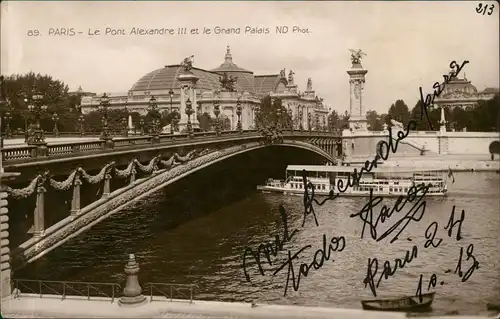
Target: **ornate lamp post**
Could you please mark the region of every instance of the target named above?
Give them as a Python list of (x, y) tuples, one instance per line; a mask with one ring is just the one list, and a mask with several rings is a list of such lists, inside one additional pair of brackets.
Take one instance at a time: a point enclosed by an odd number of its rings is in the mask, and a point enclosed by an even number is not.
[(43, 130), (41, 129), (40, 122), (41, 115), (47, 110), (47, 105), (43, 105), (43, 95), (39, 93), (35, 93), (32, 97), (32, 102), (34, 103), (28, 105), (29, 111), (34, 115), (36, 123), (33, 129), (31, 136), (28, 137), (28, 145), (44, 145), (46, 144)]
[(191, 116), (194, 112), (192, 108), (192, 101), (191, 103), (189, 96), (186, 102), (186, 107), (185, 112), (188, 117), (187, 126), (188, 134), (191, 138), (193, 135), (193, 130), (191, 120)]
[(217, 91), (215, 91), (215, 98), (216, 98), (214, 102), (214, 111), (213, 111), (216, 117), (215, 123), (216, 135), (219, 136), (220, 136), (220, 118), (219, 120), (220, 111), (219, 100), (218, 102), (219, 92)]
[(78, 119), (79, 125), (79, 130), (80, 136), (84, 136), (85, 132), (84, 125), (84, 116), (85, 115), (81, 114)]
[(173, 118), (174, 130), (176, 132), (180, 131), (179, 130), (179, 126), (178, 125), (180, 121), (180, 117), (181, 117), (179, 112), (178, 111), (174, 111), (175, 115)]
[(80, 134), (80, 136), (84, 136), (84, 116), (81, 112), (81, 105), (76, 105), (75, 108), (76, 111), (81, 113), (80, 114), (78, 120), (79, 125), (78, 126), (78, 130)]
[(241, 135), (242, 131), (242, 126), (241, 119), (242, 109), (240, 100), (241, 96), (239, 96), (237, 102), (236, 112), (238, 117), (237, 128)]
[(311, 131), (312, 129), (311, 113), (309, 111), (307, 115), (308, 125), (308, 130)]
[(327, 131), (330, 132), (332, 131), (333, 124), (333, 120), (331, 115), (329, 115), (328, 118), (328, 124)]
[(157, 109), (158, 107), (156, 98), (153, 96), (152, 96), (149, 101), (149, 112), (150, 110), (152, 116), (151, 129), (151, 133), (156, 137), (158, 137), (158, 126), (159, 122), (157, 118), (156, 117)]
[(140, 120), (140, 135), (144, 135), (144, 120), (142, 117)]
[(10, 122), (12, 119), (11, 113), (10, 112), (6, 112), (5, 115), (5, 120), (6, 124), (5, 131), (5, 135), (8, 139), (9, 138), (13, 135), (12, 134), (10, 126)]
[(302, 131), (304, 130), (303, 123), (303, 105), (300, 105), (299, 108), (299, 130)]
[(57, 124), (59, 120), (58, 114), (57, 113), (53, 113), (52, 117), (53, 123), (54, 121), (54, 125), (53, 132), (56, 137), (60, 136), (59, 135), (58, 126)]
[(276, 127), (278, 131), (281, 131), (281, 122), (282, 112), (281, 107), (280, 107), (276, 109), (277, 120)]
[(259, 130), (259, 122), (258, 120), (260, 112), (260, 106), (258, 105), (256, 105), (254, 109), (255, 115), (255, 129), (258, 130)]
[(126, 137), (128, 137), (128, 123), (127, 116), (126, 116), (122, 118), (121, 122), (123, 129), (123, 135)]
[[(171, 89), (169, 90), (170, 104), (170, 114), (172, 114), (172, 101), (174, 93), (175, 92)], [(174, 119), (175, 115), (171, 115), (170, 132), (172, 134), (174, 134)]]
[(110, 100), (106, 93), (105, 92), (101, 98), (100, 103), (98, 107), (99, 112), (101, 112), (102, 116), (101, 120), (102, 124), (102, 132), (100, 138), (100, 139), (105, 141), (112, 140), (112, 138), (109, 133), (108, 124), (108, 109), (110, 105)]
[(316, 112), (315, 117), (315, 130), (318, 130), (319, 132), (320, 129), (319, 116)]
[(293, 121), (293, 112), (291, 108), (290, 107), (289, 105), (288, 112), (289, 128), (293, 133), (294, 128)]

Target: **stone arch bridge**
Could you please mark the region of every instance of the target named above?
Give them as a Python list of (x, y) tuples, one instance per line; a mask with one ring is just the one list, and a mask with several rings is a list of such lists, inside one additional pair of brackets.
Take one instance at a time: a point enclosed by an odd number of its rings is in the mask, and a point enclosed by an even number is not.
[[(33, 224), (25, 240), (17, 247), (11, 247), (10, 258), (2, 258), (2, 263), (11, 261), (14, 268), (34, 261), (112, 214), (121, 210), (132, 203), (172, 183), (206, 167), (239, 154), (267, 147), (290, 147), (304, 149), (319, 155), (329, 162), (336, 162), (342, 148), (340, 133), (313, 131), (284, 131), (277, 135), (262, 136), (258, 131), (245, 131), (241, 132), (208, 132), (189, 134), (132, 137), (116, 140), (111, 143), (103, 141), (91, 141), (50, 145), (38, 147), (30, 146), (2, 149), (4, 171), (20, 174), (13, 180), (18, 185), (27, 185), (21, 188), (13, 188), (13, 182), (2, 181), (2, 198), (6, 197), (11, 201), (34, 200)], [(44, 196), (48, 189), (71, 194), (70, 207), (65, 218), (46, 228), (45, 213), (46, 202)], [(81, 188), (83, 184), (102, 184), (102, 192), (96, 195), (94, 201), (85, 205), (81, 204)], [(2, 223), (2, 238), (8, 237), (9, 222), (3, 218)], [(19, 213), (12, 210), (11, 214)]]

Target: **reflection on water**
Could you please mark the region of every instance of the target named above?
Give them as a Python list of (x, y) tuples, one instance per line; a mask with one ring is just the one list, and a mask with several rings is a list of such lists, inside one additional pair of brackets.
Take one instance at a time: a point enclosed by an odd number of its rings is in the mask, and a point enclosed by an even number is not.
[[(99, 281), (124, 283), (123, 269), (128, 252), (137, 254), (141, 265), (140, 281), (149, 282), (196, 283), (200, 288), (196, 295), (198, 299), (234, 301), (248, 301), (304, 305), (360, 308), (360, 299), (373, 298), (369, 288), (363, 284), (367, 269), (368, 258), (377, 258), (379, 262), (379, 275), (386, 260), (393, 266), (395, 258), (404, 258), (407, 251), (418, 245), (418, 256), (390, 277), (381, 281), (377, 291), (379, 296), (414, 295), (422, 273), (424, 294), (432, 274), (437, 275), (436, 297), (433, 306), (435, 312), (442, 313), (456, 310), (466, 315), (485, 311), (487, 302), (500, 302), (500, 252), (498, 245), (500, 226), (499, 199), (500, 175), (492, 173), (455, 173), (456, 180), (447, 198), (426, 198), (427, 204), (425, 214), (420, 222), (410, 222), (394, 244), (389, 243), (391, 236), (378, 243), (369, 237), (361, 239), (362, 220), (348, 216), (360, 210), (366, 202), (366, 198), (340, 198), (315, 209), (319, 226), (309, 217), (302, 228), (302, 197), (250, 192), (241, 199), (222, 208), (183, 222), (177, 220), (178, 209), (167, 205), (167, 191), (157, 193), (135, 206), (112, 217), (28, 267), (13, 275), (18, 278), (49, 278), (55, 280)], [(266, 276), (260, 275), (255, 264), (249, 267), (251, 282), (246, 282), (242, 267), (243, 252), (247, 246), (256, 248), (261, 243), (272, 241), (277, 233), (278, 204), (283, 204), (288, 216), (289, 229), (299, 229), (273, 262), (273, 266), (265, 265)], [(322, 247), (323, 233), (328, 237), (345, 236), (346, 248), (341, 252), (332, 252), (331, 258), (319, 269), (311, 268), (307, 276), (302, 277), (299, 290), (295, 292), (290, 285), (285, 298), (286, 269), (273, 277), (271, 269), (275, 269), (287, 259), (289, 249), (293, 254), (308, 244), (313, 247), (304, 251), (294, 263), (296, 276), (301, 262), (311, 264), (316, 250)], [(457, 264), (461, 246), (465, 249), (471, 242), (474, 246), (474, 253), (481, 266), (464, 284), (458, 275), (453, 273)], [(448, 237), (445, 228), (454, 204), (458, 213), (464, 208), (466, 212), (461, 241)], [(425, 230), (433, 220), (439, 224), (437, 237), (444, 239), (439, 247), (424, 248)], [(392, 225), (407, 212), (411, 206), (396, 214), (379, 227), (381, 233)], [(472, 263), (464, 258), (463, 269), (468, 269)], [(395, 204), (393, 199), (385, 199), (387, 205)]]

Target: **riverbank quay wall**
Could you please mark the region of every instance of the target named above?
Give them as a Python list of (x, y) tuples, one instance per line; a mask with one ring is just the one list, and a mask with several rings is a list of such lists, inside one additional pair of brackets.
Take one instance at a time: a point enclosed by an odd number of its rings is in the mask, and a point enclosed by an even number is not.
[[(2, 316), (10, 318), (102, 318), (217, 318), (230, 318), (234, 319), (241, 318), (272, 318), (345, 319), (400, 319), (407, 318), (406, 313), (398, 313), (367, 311), (356, 309), (277, 305), (265, 304), (255, 304), (235, 302), (202, 301), (194, 300), (190, 304), (189, 300), (169, 300), (162, 296), (148, 297), (147, 303), (134, 307), (119, 307), (118, 303), (105, 298), (97, 298), (89, 300), (83, 297), (69, 296), (62, 301), (60, 295), (43, 295), (43, 299), (38, 295), (25, 294), (17, 298), (10, 297), (2, 299)], [(432, 316), (433, 319), (478, 319), (489, 318), (485, 316), (456, 316), (448, 317)]]
[[(410, 155), (424, 156), (429, 155), (480, 155), (490, 156), (489, 148), (491, 143), (495, 141), (500, 142), (500, 132), (458, 132), (436, 131), (410, 131), (408, 135), (397, 143), (397, 149), (396, 153), (389, 152), (389, 158), (400, 157), (404, 157)], [(377, 153), (377, 144), (381, 141), (389, 142), (389, 131), (358, 131), (344, 130), (342, 134), (343, 152), (347, 158), (354, 157), (365, 157), (365, 160), (372, 160)], [(398, 138), (398, 132), (403, 131), (399, 134), (406, 134), (406, 128), (399, 128), (393, 127), (391, 132), (394, 147)]]

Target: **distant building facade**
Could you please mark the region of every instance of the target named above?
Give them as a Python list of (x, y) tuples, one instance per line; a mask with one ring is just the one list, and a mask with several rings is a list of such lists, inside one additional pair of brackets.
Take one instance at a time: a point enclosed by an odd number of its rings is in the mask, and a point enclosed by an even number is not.
[[(294, 127), (299, 128), (301, 121), (304, 128), (308, 128), (308, 121), (325, 126), (327, 125), (327, 116), (329, 112), (323, 103), (323, 99), (317, 96), (312, 86), (312, 80), (308, 79), (306, 90), (302, 94), (294, 81), (294, 72), (290, 70), (287, 77), (284, 69), (277, 74), (263, 75), (254, 75), (253, 72), (240, 67), (233, 62), (231, 52), (228, 45), (223, 63), (219, 67), (209, 70), (193, 67), (190, 71), (197, 79), (194, 85), (194, 94), (191, 100), (195, 114), (207, 113), (214, 118), (214, 104), (219, 103), (220, 114), (224, 118), (229, 119), (232, 129), (236, 129), (238, 120), (237, 111), (238, 100), (241, 107), (241, 121), (243, 129), (255, 129), (255, 117), (260, 105), (261, 98), (267, 95), (281, 99), (283, 105), (294, 118)], [(110, 109), (121, 109), (125, 108), (130, 112), (136, 112), (147, 115), (150, 98), (154, 97), (160, 111), (181, 111), (182, 107), (181, 90), (183, 69), (182, 64), (175, 64), (149, 72), (138, 80), (127, 93), (109, 93), (110, 103)], [(83, 113), (88, 113), (96, 110), (102, 96), (83, 96), (81, 103)], [(234, 90), (227, 90), (221, 77), (234, 80)]]
[(96, 96), (96, 93), (90, 92), (85, 92), (80, 85), (77, 91), (74, 91), (68, 92), (69, 97), (70, 96), (79, 96), (83, 97), (87, 96), (93, 97), (91, 96)]
[(468, 107), (475, 107), (478, 101), (491, 99), (500, 92), (499, 88), (487, 88), (482, 91), (478, 91), (476, 87), (468, 81), (465, 73), (463, 78), (455, 77), (446, 84), (443, 91), (440, 96), (435, 99), (434, 103), (436, 107), (441, 107), (451, 109), (456, 107), (460, 107), (464, 109)]

